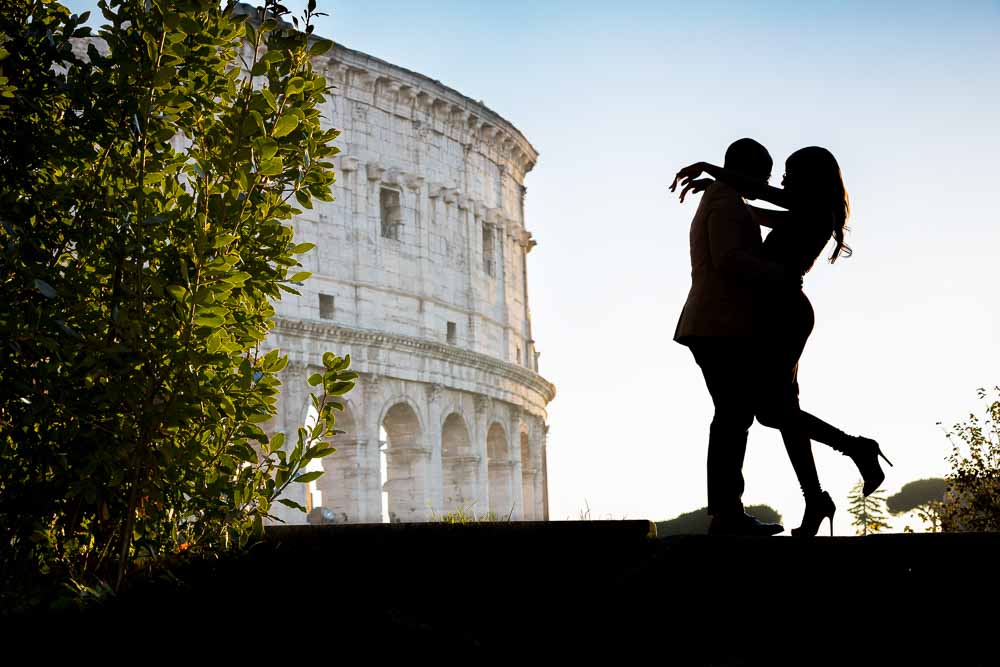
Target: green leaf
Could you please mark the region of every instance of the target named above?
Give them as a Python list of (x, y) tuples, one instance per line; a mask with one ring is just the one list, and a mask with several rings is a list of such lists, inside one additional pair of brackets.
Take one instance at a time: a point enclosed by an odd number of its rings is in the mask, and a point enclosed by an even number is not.
[(252, 137), (264, 131), (263, 118), (259, 112), (251, 110), (248, 116), (244, 121), (242, 128), (244, 135), (248, 137)]
[(199, 326), (204, 326), (214, 328), (221, 326), (224, 322), (224, 318), (223, 318), (217, 314), (210, 312), (201, 312), (195, 316), (194, 323)]
[(323, 54), (330, 50), (333, 45), (333, 41), (328, 39), (318, 38), (309, 50), (309, 56), (318, 56)]
[(206, 346), (207, 350), (210, 354), (216, 353), (219, 349), (221, 345), (221, 336), (219, 331), (217, 331), (208, 337), (206, 342)]
[(206, 306), (215, 303), (215, 291), (211, 286), (206, 286), (199, 289), (195, 294), (193, 299), (196, 304)]
[(288, 83), (285, 90), (285, 94), (290, 96), (299, 93), (303, 91), (305, 80), (301, 77), (293, 77)]
[(299, 120), (297, 116), (291, 114), (287, 114), (279, 118), (272, 131), (272, 137), (282, 137), (287, 135), (293, 131), (299, 124)]
[(316, 247), (314, 243), (301, 243), (293, 247), (290, 252), (292, 254), (302, 254), (307, 252), (311, 250)]
[(277, 49), (269, 49), (261, 58), (262, 61), (268, 63), (278, 63), (283, 62), (287, 59), (285, 53)]
[(325, 352), (323, 355), (322, 360), (324, 367), (328, 368), (333, 368), (338, 361), (339, 361), (339, 357), (331, 352)]
[(312, 274), (312, 272), (305, 271), (301, 271), (296, 273), (289, 278), (290, 282), (296, 283), (301, 282), (309, 278)]
[(175, 68), (171, 65), (165, 65), (160, 67), (154, 75), (153, 80), (153, 85), (157, 88), (165, 86), (168, 83), (172, 81), (176, 73)]
[(228, 245), (237, 239), (237, 237), (233, 235), (229, 234), (220, 234), (215, 240), (213, 244), (213, 248), (219, 248)]
[(310, 376), (308, 380), (308, 384), (312, 386), (316, 386), (323, 383), (323, 375), (317, 373)]
[(281, 157), (273, 157), (273, 158), (261, 161), (258, 170), (259, 173), (266, 176), (272, 176), (280, 174), (283, 172), (283, 163)]
[(277, 109), (276, 99), (271, 91), (265, 88), (259, 91), (262, 96), (265, 100), (269, 108), (273, 111)]
[(308, 193), (302, 190), (295, 191), (295, 197), (298, 203), (307, 209), (313, 209), (311, 198)]
[(321, 477), (325, 473), (322, 471), (313, 471), (298, 475), (294, 481), (298, 483), (307, 483), (315, 480)]
[(179, 23), (179, 29), (189, 35), (197, 35), (203, 32), (203, 25), (189, 16), (183, 16)]
[(325, 387), (327, 393), (334, 396), (340, 396), (346, 394), (355, 386), (353, 382), (334, 382)]
[(277, 143), (269, 139), (266, 139), (259, 144), (258, 149), (261, 161), (270, 160), (275, 154), (278, 147)]
[(296, 502), (286, 498), (279, 498), (278, 502), (290, 508), (298, 509), (304, 512), (306, 511), (306, 508), (300, 504)]
[(283, 446), (285, 439), (285, 435), (282, 433), (278, 433), (272, 436), (268, 444), (268, 449), (272, 452), (278, 450)]
[(160, 172), (153, 172), (145, 175), (143, 179), (143, 184), (147, 186), (154, 185), (163, 181), (164, 179), (164, 174)]

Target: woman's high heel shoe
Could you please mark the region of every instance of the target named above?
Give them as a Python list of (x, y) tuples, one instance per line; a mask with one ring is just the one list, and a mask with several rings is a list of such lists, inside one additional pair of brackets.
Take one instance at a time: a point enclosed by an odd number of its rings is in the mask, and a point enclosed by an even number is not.
[(881, 450), (878, 441), (865, 437), (860, 436), (852, 438), (853, 442), (848, 454), (858, 468), (863, 480), (863, 494), (865, 498), (879, 488), (886, 477), (880, 465), (879, 460), (880, 455), (892, 468), (891, 463)]
[(825, 518), (830, 520), (830, 535), (833, 536), (833, 519), (836, 511), (836, 507), (828, 492), (823, 492), (807, 503), (801, 526), (791, 529), (791, 535), (798, 537), (814, 537)]

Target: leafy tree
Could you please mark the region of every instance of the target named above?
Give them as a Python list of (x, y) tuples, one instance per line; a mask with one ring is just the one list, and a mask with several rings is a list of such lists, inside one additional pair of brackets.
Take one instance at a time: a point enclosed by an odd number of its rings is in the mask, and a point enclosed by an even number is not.
[(943, 500), (947, 489), (947, 483), (945, 479), (939, 478), (930, 478), (913, 481), (903, 486), (899, 492), (887, 498), (887, 509), (893, 514), (902, 514), (914, 510), (931, 502)]
[(965, 531), (973, 532), (1000, 531), (1000, 387), (994, 387), (991, 393), (983, 389), (978, 389), (978, 397), (986, 402), (985, 414), (981, 417), (971, 414), (967, 420), (956, 424), (947, 434), (953, 450), (948, 459), (952, 471), (947, 477), (948, 488), (944, 502), (940, 506), (941, 529), (946, 532)]
[(877, 491), (866, 497), (863, 494), (863, 480), (860, 481), (853, 487), (848, 497), (850, 504), (848, 510), (853, 516), (852, 525), (856, 527), (856, 534), (861, 535), (867, 535), (871, 533), (877, 533), (889, 527), (887, 520), (886, 500), (883, 491)]
[(310, 1), (301, 33), (278, 21), (288, 10), (270, 0), (252, 17), (239, 17), (215, 0), (101, 0), (105, 24), (91, 40), (85, 16), (75, 16), (55, 1), (6, 4), (0, 18), (0, 358), (0, 575), (7, 600), (25, 605), (46, 582), (71, 582), (80, 589), (119, 587), (127, 573), (180, 552), (212, 552), (243, 546), (261, 531), (272, 503), (291, 482), (309, 482), (321, 473), (304, 473), (305, 463), (333, 452), (324, 439), (334, 433), (335, 399), (354, 387), (348, 359), (324, 355), (325, 372), (309, 379), (323, 391), (312, 398), (320, 416), (311, 430), (299, 429), (296, 443), (266, 434), (261, 425), (275, 415), (284, 356), (261, 348), (273, 324), (272, 301), (309, 276), (295, 258), (312, 247), (294, 242), (289, 219), (316, 198), (329, 201), (336, 130), (321, 128), (319, 107), (329, 86), (311, 67), (310, 58), (330, 48), (330, 42), (309, 37), (315, 3)]
[[(892, 514), (897, 515), (915, 511), (920, 519), (927, 523), (930, 527), (930, 532), (937, 532), (940, 528), (940, 506), (944, 499), (947, 489), (947, 480), (940, 478), (930, 478), (911, 482), (903, 486), (901, 490), (887, 499), (887, 508)], [(908, 526), (904, 530), (908, 532), (914, 532)]]
[[(656, 522), (657, 536), (680, 535), (694, 535), (707, 534), (711, 519), (706, 507), (682, 514), (670, 520)], [(769, 523), (781, 523), (782, 517), (777, 511), (766, 505), (754, 505), (745, 507), (745, 512), (761, 521)]]

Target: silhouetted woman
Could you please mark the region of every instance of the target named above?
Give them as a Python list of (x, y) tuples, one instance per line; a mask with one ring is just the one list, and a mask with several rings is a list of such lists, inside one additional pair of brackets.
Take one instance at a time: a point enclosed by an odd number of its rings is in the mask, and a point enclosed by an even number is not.
[[(806, 506), (801, 526), (792, 530), (792, 535), (815, 536), (824, 518), (829, 518), (832, 536), (832, 522), (836, 507), (828, 493), (821, 488), (809, 440), (821, 442), (850, 457), (863, 477), (865, 497), (875, 491), (885, 478), (877, 457), (881, 456), (891, 465), (874, 439), (849, 435), (799, 408), (797, 378), (798, 362), (814, 324), (814, 311), (804, 292), (791, 281), (782, 286), (762, 288), (754, 295), (754, 330), (760, 341), (759, 401), (754, 410), (760, 423), (780, 430), (789, 457), (804, 495)], [(844, 242), (849, 203), (838, 162), (829, 151), (820, 147), (807, 147), (794, 152), (786, 161), (783, 189), (771, 187), (732, 171), (705, 163), (697, 163), (677, 172), (682, 186), (681, 200), (688, 191), (700, 192), (711, 183), (711, 179), (696, 179), (703, 172), (737, 189), (747, 198), (764, 200), (788, 210), (779, 212), (750, 206), (757, 223), (772, 229), (762, 245), (763, 257), (781, 265), (793, 275), (805, 276), (832, 237), (836, 243), (830, 261), (851, 255), (851, 249)]]

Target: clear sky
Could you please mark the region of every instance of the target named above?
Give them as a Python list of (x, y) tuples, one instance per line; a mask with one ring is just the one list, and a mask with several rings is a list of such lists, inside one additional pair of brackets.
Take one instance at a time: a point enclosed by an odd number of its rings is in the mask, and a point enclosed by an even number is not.
[[(819, 261), (804, 284), (818, 320), (801, 363), (802, 406), (850, 432), (876, 437), (893, 463), (885, 487), (891, 494), (909, 480), (946, 474), (949, 446), (936, 422), (952, 423), (980, 406), (974, 389), (1000, 383), (1000, 193), (997, 160), (1000, 150), (1000, 2), (643, 2), (319, 0), (319, 8), (330, 13), (316, 31), (349, 46), (440, 80), (497, 111), (519, 128), (542, 154), (527, 179), (527, 225), (540, 244), (529, 256), (530, 300), (542, 374), (557, 385), (559, 395), (549, 408), (549, 494), (552, 519), (578, 518), (587, 505), (593, 517), (666, 519), (705, 504), (704, 464), (711, 403), (690, 353), (670, 340), (689, 285), (688, 228), (697, 200), (680, 205), (666, 189), (676, 169), (697, 160), (719, 162), (729, 141), (748, 135), (767, 145), (776, 161), (773, 183), (780, 182), (783, 161), (794, 149), (815, 143), (837, 155), (854, 205), (848, 240), (856, 254), (832, 266)], [(746, 503), (769, 503), (797, 526), (803, 504), (777, 432), (754, 425), (746, 465)], [(846, 495), (858, 476), (849, 460), (816, 444), (821, 479), (838, 504), (837, 533), (850, 534)], [(70, 2), (79, 11), (95, 3)]]

